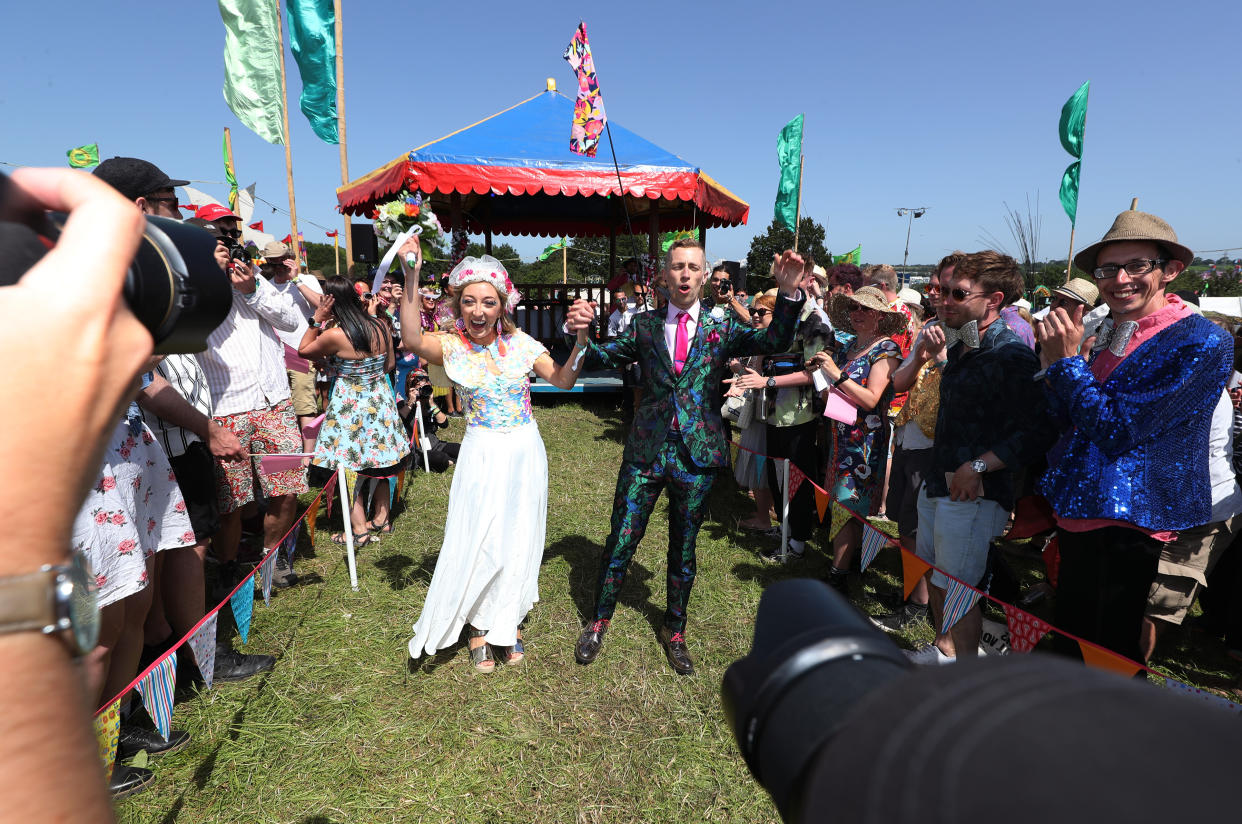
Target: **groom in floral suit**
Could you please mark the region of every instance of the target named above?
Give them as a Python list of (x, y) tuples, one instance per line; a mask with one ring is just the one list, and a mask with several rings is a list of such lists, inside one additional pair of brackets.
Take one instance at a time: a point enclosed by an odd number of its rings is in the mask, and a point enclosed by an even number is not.
[[(712, 402), (732, 358), (785, 351), (792, 341), (803, 298), (797, 289), (804, 265), (798, 254), (787, 251), (774, 261), (773, 272), (782, 293), (768, 329), (754, 329), (731, 315), (715, 316), (701, 306), (699, 297), (708, 272), (704, 250), (694, 239), (681, 239), (668, 250), (663, 274), (668, 291), (668, 306), (637, 315), (621, 337), (603, 344), (588, 343), (584, 352), (588, 365), (616, 369), (637, 361), (642, 367), (643, 394), (625, 450), (618, 478), (610, 534), (603, 553), (594, 617), (583, 630), (575, 648), (576, 661), (589, 665), (598, 655), (630, 562), (642, 538), (660, 491), (667, 486), (670, 502), (666, 611), (659, 639), (674, 671), (685, 676), (695, 672), (684, 638), (687, 606), (696, 571), (695, 545), (710, 488), (719, 470), (727, 466), (727, 446), (719, 410)], [(592, 307), (580, 299), (570, 309), (566, 326), (572, 333), (585, 328), (594, 318)]]

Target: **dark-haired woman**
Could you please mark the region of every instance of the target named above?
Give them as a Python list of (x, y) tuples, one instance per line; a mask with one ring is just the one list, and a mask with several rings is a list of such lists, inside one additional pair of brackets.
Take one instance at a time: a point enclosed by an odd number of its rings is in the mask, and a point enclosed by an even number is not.
[[(394, 365), (391, 331), (386, 324), (369, 314), (347, 278), (337, 276), (327, 279), (324, 298), (316, 310), (299, 348), (299, 355), (307, 358), (326, 357), (338, 374), (318, 438), (312, 463), (331, 469), (339, 466), (359, 472), (359, 486), (364, 476), (387, 477), (394, 476), (410, 450), (386, 374)], [(367, 518), (361, 496), (356, 488), (350, 516), (355, 545), (361, 545), (376, 539), (369, 536)]]

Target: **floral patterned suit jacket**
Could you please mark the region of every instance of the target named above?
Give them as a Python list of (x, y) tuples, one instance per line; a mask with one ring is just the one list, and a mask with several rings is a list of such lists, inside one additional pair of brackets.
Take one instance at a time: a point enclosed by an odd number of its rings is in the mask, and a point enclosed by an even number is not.
[(643, 394), (624, 452), (623, 460), (641, 464), (653, 463), (675, 416), (694, 464), (702, 468), (727, 467), (727, 446), (719, 408), (714, 403), (715, 389), (727, 375), (728, 362), (731, 358), (785, 352), (792, 344), (803, 299), (791, 300), (778, 296), (772, 322), (766, 329), (754, 329), (728, 312), (721, 320), (703, 306), (681, 375), (676, 374), (664, 334), (665, 308), (637, 314), (622, 336), (602, 344), (590, 342), (586, 351), (587, 364), (616, 369), (637, 361), (642, 367)]

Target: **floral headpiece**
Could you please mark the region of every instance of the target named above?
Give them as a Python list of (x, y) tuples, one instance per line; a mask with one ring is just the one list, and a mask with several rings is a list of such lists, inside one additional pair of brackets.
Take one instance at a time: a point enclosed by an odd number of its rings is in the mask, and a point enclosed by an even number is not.
[(449, 283), (457, 294), (466, 286), (472, 283), (483, 282), (489, 283), (496, 288), (504, 302), (505, 312), (512, 313), (521, 299), (521, 295), (512, 283), (506, 270), (501, 262), (488, 254), (478, 258), (467, 256), (453, 268), (449, 276)]

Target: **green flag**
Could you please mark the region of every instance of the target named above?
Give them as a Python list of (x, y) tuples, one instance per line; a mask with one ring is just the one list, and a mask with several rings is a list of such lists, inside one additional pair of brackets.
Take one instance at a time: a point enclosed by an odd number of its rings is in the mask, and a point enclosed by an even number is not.
[(68, 150), (66, 153), (69, 161), (69, 165), (73, 168), (88, 168), (99, 164), (99, 152), (97, 144), (88, 144)]
[(1070, 164), (1063, 175), (1059, 193), (1060, 200), (1072, 226), (1076, 226), (1076, 218), (1079, 190), (1081, 162), (1085, 136), (1085, 124), (1089, 91), (1089, 81), (1082, 84), (1063, 106), (1059, 123), (1059, 138), (1064, 149), (1078, 160)]
[(666, 233), (662, 236), (661, 247), (661, 254), (667, 254), (671, 246), (678, 240), (684, 238), (693, 238), (696, 234), (694, 230), (683, 230), (681, 231), (671, 231)]
[(222, 143), (222, 149), (226, 180), (230, 187), (228, 198), (230, 210), (237, 214), (238, 206), (238, 185), (230, 153), (228, 137), (226, 133)]
[(1089, 90), (1089, 81), (1083, 83), (1075, 93), (1067, 100), (1062, 109), (1059, 125), (1059, 133), (1061, 144), (1067, 152), (1076, 158), (1081, 159), (1085, 132), (1085, 123)]
[(1076, 225), (1076, 217), (1078, 198), (1081, 161), (1075, 161), (1067, 167), (1062, 179), (1059, 192), (1060, 201), (1067, 215), (1070, 219), (1072, 227)]
[(555, 253), (565, 248), (567, 244), (566, 238), (563, 238), (558, 241), (546, 247), (539, 255), (536, 259), (536, 262), (541, 262), (545, 260)]
[(339, 144), (337, 112), (335, 19), (333, 0), (287, 0), (286, 6), (291, 50), (298, 65), (303, 87), (300, 99), (300, 107), (318, 138), (330, 144)]
[(796, 231), (801, 170), (802, 137), (804, 116), (801, 114), (792, 120), (781, 130), (778, 140), (778, 159), (780, 167), (780, 177), (775, 205), (775, 217), (791, 231)]
[(839, 263), (850, 263), (856, 265), (860, 265), (861, 261), (861, 245), (849, 252), (842, 255), (833, 256), (832, 260), (834, 264)]
[(284, 144), (283, 109), (280, 79), (280, 51), (283, 47), (278, 31), (277, 7), (275, 3), (246, 0), (218, 0), (219, 9), (226, 31), (224, 56), (225, 70), (224, 97), (230, 108), (243, 124), (269, 143)]

